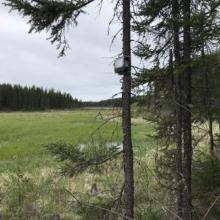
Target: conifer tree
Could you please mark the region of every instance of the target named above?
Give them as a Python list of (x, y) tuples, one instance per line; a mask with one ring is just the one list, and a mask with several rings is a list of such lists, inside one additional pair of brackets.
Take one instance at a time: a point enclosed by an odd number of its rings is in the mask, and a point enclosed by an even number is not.
[(52, 90), (48, 93), (46, 89), (39, 88), (34, 86), (32, 87), (22, 87), (19, 85), (4, 84), (0, 84), (0, 110), (37, 110), (56, 109), (60, 109), (75, 108), (80, 107), (80, 103), (77, 99), (73, 99), (73, 98), (70, 94), (58, 92)]
[[(65, 52), (68, 47), (68, 43), (65, 37), (65, 31), (68, 26), (77, 24), (77, 18), (83, 13), (86, 6), (95, 1), (96, 0), (75, 0), (71, 1), (47, 0), (5, 0), (5, 5), (16, 11), (20, 12), (21, 16), (28, 17), (28, 22), (31, 26), (29, 32), (40, 32), (43, 30), (50, 31), (50, 39), (52, 44), (57, 42), (57, 48), (60, 49), (60, 56), (65, 55)], [(122, 116), (123, 138), (124, 167), (125, 181), (125, 216), (129, 218), (133, 218), (134, 194), (133, 165), (133, 156), (131, 134), (130, 102), (131, 94), (131, 62), (129, 62), (129, 69), (124, 73), (123, 77), (122, 94), (123, 92)], [(131, 17), (130, 10), (130, 6), (131, 0), (123, 0), (116, 3), (116, 8), (118, 11), (118, 7), (122, 6), (123, 32), (123, 56), (131, 58), (130, 37), (130, 21)]]
[[(146, 59), (153, 58), (162, 68), (159, 75), (163, 78), (158, 78), (157, 74), (153, 77), (152, 73), (149, 82), (158, 84), (158, 80), (165, 82), (164, 77), (169, 77), (169, 74), (161, 74), (168, 67), (168, 56), (170, 49), (174, 50), (174, 73), (175, 91), (174, 95), (168, 98), (171, 102), (175, 103), (175, 109), (176, 143), (177, 149), (176, 153), (178, 194), (177, 199), (177, 214), (184, 219), (192, 219), (191, 188), (191, 174), (192, 152), (192, 135), (191, 126), (192, 120), (191, 114), (192, 110), (191, 95), (191, 77), (192, 73), (191, 66), (191, 60), (201, 55), (201, 51), (204, 46), (205, 51), (212, 51), (216, 47), (220, 39), (218, 22), (219, 18), (219, 1), (210, 1), (206, 0), (200, 1), (184, 1), (178, 0), (168, 1), (158, 0), (160, 1), (148, 0), (139, 5), (139, 12), (136, 14), (138, 18), (134, 24), (134, 29), (139, 35), (139, 40), (136, 53), (139, 57)], [(214, 139), (211, 131), (212, 124), (210, 121), (210, 140)], [(164, 91), (164, 85), (153, 89)], [(153, 42), (146, 44), (148, 38), (151, 38)], [(164, 97), (164, 92), (160, 100), (163, 104)], [(141, 73), (150, 73), (147, 69)], [(144, 81), (141, 74), (138, 77)], [(209, 118), (212, 118), (209, 110)], [(210, 88), (206, 82), (206, 87)], [(167, 89), (170, 87), (166, 83)]]

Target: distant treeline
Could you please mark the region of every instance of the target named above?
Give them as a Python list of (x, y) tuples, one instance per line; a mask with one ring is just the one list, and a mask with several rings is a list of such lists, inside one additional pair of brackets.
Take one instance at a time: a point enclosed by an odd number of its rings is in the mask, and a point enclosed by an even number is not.
[[(83, 101), (82, 106), (87, 107), (121, 107), (122, 105), (122, 98), (112, 98), (114, 99), (110, 99), (98, 101), (94, 102), (96, 101), (90, 101), (84, 102)], [(142, 106), (144, 105), (147, 105), (148, 99), (147, 100), (146, 96), (136, 96), (131, 98), (131, 104), (135, 103), (139, 103), (137, 104)]]
[(49, 90), (33, 86), (31, 87), (26, 87), (28, 86), (23, 87), (19, 85), (4, 84), (0, 84), (0, 110), (37, 110), (56, 109), (60, 109), (75, 108), (80, 107), (82, 102), (78, 100), (73, 98), (70, 94), (66, 93), (62, 93), (59, 91), (55, 91), (52, 89)]
[(120, 107), (121, 105), (121, 98), (116, 98), (114, 99), (110, 99), (98, 101), (86, 101), (82, 103), (83, 107)]
[[(62, 109), (66, 109), (84, 107), (122, 107), (122, 98), (116, 98), (98, 101), (82, 101), (72, 97), (69, 93), (63, 93), (59, 91), (55, 91), (54, 89), (49, 89), (49, 90), (33, 86), (29, 87), (27, 86), (23, 87), (19, 85), (4, 84), (0, 84), (0, 111), (9, 110), (30, 110), (28, 111), (35, 110)], [(132, 97), (131, 104), (136, 103), (144, 105), (146, 101), (146, 97), (139, 96), (137, 97)]]

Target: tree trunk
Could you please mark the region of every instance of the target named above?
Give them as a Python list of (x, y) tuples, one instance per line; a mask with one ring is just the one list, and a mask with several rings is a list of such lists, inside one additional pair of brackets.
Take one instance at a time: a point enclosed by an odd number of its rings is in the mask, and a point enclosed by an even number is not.
[(183, 178), (182, 161), (182, 110), (181, 81), (181, 76), (180, 72), (178, 68), (181, 64), (180, 50), (179, 29), (179, 1), (177, 0), (172, 0), (172, 6), (173, 28), (174, 49), (175, 65), (175, 102), (176, 108), (175, 106), (176, 116), (176, 159), (177, 185), (177, 213), (178, 217), (182, 218), (183, 216), (183, 188), (183, 186), (184, 188), (182, 176)]
[(183, 202), (184, 200), (183, 219), (185, 220), (192, 220), (192, 207), (191, 184), (191, 177), (192, 155), (192, 141), (191, 118), (191, 68), (190, 64), (191, 60), (191, 45), (190, 22), (190, 16), (191, 0), (184, 0), (183, 3), (184, 29), (183, 27), (183, 65), (184, 63), (183, 70), (183, 126), (183, 146), (184, 150), (183, 157), (183, 175), (184, 181)]
[(218, 124), (219, 136), (220, 134), (220, 120), (218, 120)]
[(123, 0), (123, 55), (128, 59), (130, 64), (128, 69), (124, 72), (123, 81), (122, 90), (123, 88), (122, 97), (122, 116), (123, 138), (123, 151), (124, 169), (125, 187), (124, 192), (125, 212), (125, 216), (130, 218), (134, 218), (134, 213), (133, 209), (134, 205), (134, 188), (133, 165), (133, 154), (131, 134), (131, 111), (130, 107), (131, 91), (131, 41), (130, 26), (131, 26), (130, 22), (131, 18), (130, 9), (130, 0)]
[[(207, 71), (205, 73), (205, 102), (207, 114), (208, 123), (208, 127), (209, 141), (210, 154), (213, 155), (214, 149), (214, 143), (213, 126), (213, 118), (212, 113), (210, 109), (211, 104), (212, 104), (210, 100), (211, 99), (210, 94), (209, 80), (208, 76), (209, 78)], [(204, 56), (204, 51), (203, 54)]]
[(213, 120), (211, 112), (209, 115), (209, 136), (210, 148), (210, 152), (213, 156), (214, 150), (214, 142), (213, 127)]

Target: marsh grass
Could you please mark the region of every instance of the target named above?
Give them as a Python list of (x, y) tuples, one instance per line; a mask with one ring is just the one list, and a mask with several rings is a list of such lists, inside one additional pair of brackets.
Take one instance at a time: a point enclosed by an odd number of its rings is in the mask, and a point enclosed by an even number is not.
[[(0, 113), (0, 198), (1, 196), (0, 208), (6, 219), (21, 219), (49, 219), (58, 212), (63, 219), (87, 219), (90, 214), (98, 217), (102, 215), (103, 211), (94, 209), (84, 206), (80, 206), (64, 189), (75, 192), (79, 199), (86, 204), (90, 203), (106, 207), (114, 201), (114, 197), (119, 193), (123, 184), (123, 169), (122, 162), (120, 158), (103, 166), (101, 170), (97, 173), (86, 172), (72, 178), (62, 177), (59, 172), (60, 164), (47, 150), (45, 146), (51, 143), (60, 142), (69, 143), (73, 145), (88, 145), (92, 147), (92, 142), (121, 143), (121, 120), (114, 115), (120, 115), (120, 112), (112, 113), (112, 109), (78, 109), (80, 110), (66, 111), (34, 112), (20, 112)], [(154, 146), (153, 140), (148, 135), (152, 134), (153, 129), (151, 124), (140, 118), (134, 118), (132, 122), (133, 137), (136, 166), (140, 160), (145, 163), (145, 157), (149, 158), (148, 163), (152, 158)], [(91, 186), (95, 183), (97, 186), (97, 196), (91, 196)], [(140, 183), (145, 184), (145, 176)], [(141, 175), (142, 169), (140, 169), (138, 175)], [(142, 189), (138, 194), (143, 195)], [(14, 216), (9, 215), (13, 212)]]
[[(25, 166), (32, 168), (37, 168), (41, 166), (49, 165), (54, 166), (53, 160), (44, 147), (46, 145), (51, 143), (60, 141), (75, 144), (86, 144), (89, 142), (102, 139), (111, 142), (121, 142), (121, 135), (120, 120), (116, 118), (105, 123), (107, 119), (112, 117), (112, 111), (107, 109), (102, 110), (98, 109), (85, 109), (87, 110), (79, 109), (81, 110), (65, 111), (35, 112), (22, 112), (0, 113), (0, 172), (3, 172), (8, 169), (13, 169), (14, 160), (22, 160), (26, 164)], [(152, 127), (144, 122), (146, 121), (140, 119), (133, 121), (134, 140), (136, 146), (141, 144), (149, 141), (146, 135), (147, 133), (152, 131)]]

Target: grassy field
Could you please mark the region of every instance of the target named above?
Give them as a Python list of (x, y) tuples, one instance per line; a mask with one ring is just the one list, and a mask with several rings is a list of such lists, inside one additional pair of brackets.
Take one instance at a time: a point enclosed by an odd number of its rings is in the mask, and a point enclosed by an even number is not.
[[(104, 207), (110, 210), (112, 205), (121, 194), (121, 190), (124, 183), (124, 176), (122, 154), (108, 162), (97, 167), (92, 166), (72, 176), (63, 176), (58, 172), (65, 163), (59, 163), (49, 152), (45, 146), (52, 143), (61, 142), (84, 146), (89, 156), (92, 145), (96, 157), (97, 152), (93, 147), (102, 146), (109, 146), (108, 143), (121, 144), (122, 140), (121, 122), (119, 109), (79, 109), (70, 111), (26, 112), (16, 112), (0, 113), (0, 219), (11, 220), (29, 219), (38, 220), (60, 219), (67, 220), (93, 220), (102, 219), (103, 213), (98, 207)], [(157, 150), (158, 143), (149, 136), (153, 134), (153, 125), (141, 118), (135, 116), (132, 120), (132, 128), (134, 152), (135, 209), (136, 219), (144, 220), (155, 219), (171, 219), (166, 210), (175, 211), (174, 194), (168, 194), (166, 186), (167, 177), (175, 177), (175, 173), (170, 173), (171, 169), (168, 165), (167, 176), (164, 175), (161, 182), (159, 166), (162, 162), (162, 171), (165, 173), (163, 155), (165, 159), (171, 154), (165, 155)], [(209, 138), (204, 138), (194, 151), (194, 159), (201, 162), (194, 162), (193, 179), (193, 187), (196, 197), (194, 204), (198, 209), (202, 217), (206, 213), (202, 210), (207, 210), (214, 200), (212, 193), (202, 201), (203, 195), (201, 186), (211, 184), (209, 180), (214, 178), (219, 170), (219, 162), (207, 161)], [(199, 141), (204, 135), (207, 124), (202, 124), (193, 128), (194, 136)], [(98, 192), (94, 195), (91, 190), (95, 182)], [(118, 206), (118, 212), (123, 214), (123, 206)], [(200, 166), (208, 171), (202, 173)], [(219, 131), (215, 125), (215, 132)], [(61, 218), (55, 218), (57, 214)], [(216, 183), (220, 182), (217, 177)], [(73, 165), (71, 160), (70, 168)], [(195, 165), (200, 164), (197, 168)]]
[[(0, 112), (0, 219), (10, 219), (18, 220), (23, 219), (44, 220), (54, 219), (57, 214), (64, 220), (97, 220), (102, 214), (102, 210), (93, 207), (104, 207), (108, 208), (120, 194), (124, 179), (122, 157), (121, 155), (113, 160), (103, 164), (94, 171), (93, 167), (86, 170), (78, 175), (70, 176), (61, 176), (60, 169), (65, 163), (59, 163), (51, 154), (45, 146), (52, 143), (63, 142), (75, 145), (79, 144), (83, 146), (87, 145), (87, 150), (101, 143), (108, 143), (121, 144), (122, 138), (121, 122), (119, 109), (79, 109), (70, 111), (26, 112)], [(170, 210), (174, 210), (172, 195), (166, 196), (166, 187), (163, 189), (158, 183), (157, 168), (155, 160), (158, 155), (157, 146), (157, 142), (150, 137), (153, 133), (153, 125), (141, 118), (136, 117), (132, 119), (132, 128), (134, 152), (135, 188), (135, 207), (136, 219), (144, 220), (155, 219), (171, 219), (164, 217), (164, 210), (160, 207), (165, 206)], [(207, 149), (208, 139), (206, 138), (201, 144), (198, 150)], [(194, 128), (194, 133), (196, 133), (198, 140), (204, 134)], [(97, 194), (93, 195), (91, 189), (95, 182), (97, 189)], [(194, 176), (194, 181), (198, 186), (202, 177), (199, 178)], [(80, 206), (76, 199), (69, 192), (73, 193), (80, 201), (85, 206)], [(123, 213), (122, 208), (119, 206), (118, 212)], [(92, 208), (88, 208), (86, 204), (92, 204)], [(200, 155), (195, 148), (194, 153)], [(200, 207), (200, 203), (196, 202), (197, 206)]]
[[(45, 150), (44, 146), (50, 143), (61, 141), (76, 144), (85, 144), (93, 140), (97, 140), (102, 139), (107, 141), (121, 143), (121, 121), (113, 116), (119, 112), (113, 114), (112, 110), (103, 109), (79, 109), (81, 110), (65, 111), (35, 112), (20, 112), (0, 113), (0, 160), (1, 166), (0, 171), (5, 171), (5, 169), (10, 169), (16, 160), (26, 161), (27, 166), (40, 166), (50, 165), (52, 162), (51, 158)], [(151, 126), (141, 119), (133, 119), (132, 126), (134, 136), (134, 146), (142, 145), (149, 146), (149, 141), (146, 135), (151, 133)], [(109, 120), (113, 117), (113, 120)]]
[[(91, 216), (97, 216), (100, 210), (93, 209), (85, 211), (84, 207), (76, 209), (72, 207), (72, 203), (66, 202), (74, 200), (64, 189), (75, 191), (82, 201), (87, 202), (91, 198), (94, 203), (105, 206), (103, 202), (107, 202), (112, 199), (111, 193), (115, 194), (123, 184), (123, 167), (121, 161), (121, 157), (103, 166), (101, 173), (92, 173), (88, 170), (85, 172), (72, 178), (66, 177), (62, 177), (58, 171), (61, 164), (47, 151), (45, 146), (51, 143), (62, 142), (73, 144), (85, 145), (92, 142), (97, 143), (108, 143), (121, 144), (122, 140), (121, 122), (119, 110), (107, 109), (77, 109), (79, 110), (65, 111), (31, 112), (0, 112), (0, 213), (2, 209), (3, 219), (56, 219), (52, 216), (57, 213), (64, 219), (68, 220), (91, 219)], [(147, 135), (152, 133), (152, 126), (144, 120), (140, 118), (132, 118), (133, 142), (135, 153), (136, 167), (136, 173), (142, 173), (143, 169), (147, 165), (149, 157), (144, 156), (152, 146), (152, 141)], [(97, 184), (100, 194), (96, 197), (91, 197), (90, 191), (91, 187), (94, 182)], [(138, 182), (138, 185), (146, 184), (146, 178), (137, 178), (143, 180)], [(92, 219), (96, 220), (98, 218), (94, 217)]]

